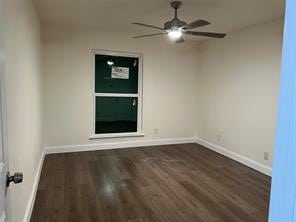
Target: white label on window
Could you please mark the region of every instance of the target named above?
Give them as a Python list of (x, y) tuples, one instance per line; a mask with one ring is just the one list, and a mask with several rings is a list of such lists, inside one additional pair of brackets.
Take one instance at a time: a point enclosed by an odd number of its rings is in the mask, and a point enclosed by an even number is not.
[(129, 68), (123, 67), (118, 67), (114, 66), (112, 67), (111, 78), (118, 79), (129, 79)]

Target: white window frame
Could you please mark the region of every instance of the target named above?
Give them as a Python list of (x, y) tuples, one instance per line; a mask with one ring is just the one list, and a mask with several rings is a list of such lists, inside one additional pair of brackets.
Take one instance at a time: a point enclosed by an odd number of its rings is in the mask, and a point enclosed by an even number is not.
[[(127, 137), (131, 137), (144, 136), (142, 129), (142, 109), (143, 103), (142, 105), (143, 95), (143, 53), (136, 53), (124, 52), (104, 50), (96, 49), (91, 49), (92, 57), (92, 92), (91, 90), (92, 96), (92, 108), (93, 112), (92, 117), (92, 133), (90, 139), (110, 138)], [(138, 82), (138, 94), (109, 93), (96, 93), (95, 90), (95, 55), (108, 55), (113, 56), (130, 57), (139, 59)], [(96, 96), (105, 97), (134, 97), (138, 99), (137, 106), (138, 104), (137, 119), (137, 132), (125, 133), (115, 133), (97, 134), (95, 133), (96, 113)]]

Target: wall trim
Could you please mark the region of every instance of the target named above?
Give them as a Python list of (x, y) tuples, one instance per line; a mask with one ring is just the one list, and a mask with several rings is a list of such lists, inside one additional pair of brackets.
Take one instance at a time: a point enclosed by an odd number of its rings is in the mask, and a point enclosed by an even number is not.
[(100, 150), (117, 149), (126, 148), (141, 147), (163, 145), (193, 143), (199, 144), (209, 149), (227, 157), (243, 164), (266, 175), (271, 176), (272, 174), (272, 168), (249, 158), (242, 155), (238, 154), (223, 147), (212, 143), (197, 137), (191, 137), (187, 138), (172, 138), (154, 139), (133, 141), (107, 142), (76, 145), (52, 146), (46, 146), (44, 150), (44, 154), (52, 154), (61, 153), (76, 152), (91, 151)]
[(195, 142), (207, 148), (220, 154), (236, 161), (264, 174), (270, 176), (272, 175), (272, 168), (256, 161), (242, 155), (238, 154), (223, 147), (212, 143), (200, 138), (196, 138)]
[(30, 222), (31, 218), (31, 216), (33, 209), (37, 192), (38, 187), (41, 173), (44, 160), (45, 156), (45, 151), (43, 150), (41, 155), (37, 170), (34, 181), (32, 190), (30, 195), (29, 198), (27, 206), (24, 217), (23, 222)]
[(191, 138), (172, 138), (154, 139), (144, 140), (132, 141), (110, 142), (105, 142), (93, 144), (70, 145), (60, 146), (46, 146), (44, 150), (46, 155), (47, 154), (63, 153), (72, 152), (93, 151), (97, 150), (101, 150), (116, 149), (125, 148), (142, 147), (149, 146), (164, 145), (175, 144), (192, 143), (196, 143), (196, 141), (194, 137), (189, 137)]
[(23, 222), (28, 222), (30, 221), (33, 208), (35, 201), (36, 196), (41, 173), (44, 160), (46, 154), (66, 153), (70, 152), (74, 152), (93, 151), (98, 150), (119, 149), (124, 148), (143, 147), (161, 145), (179, 144), (192, 143), (196, 143), (205, 147), (211, 150), (243, 164), (266, 175), (271, 176), (272, 174), (272, 168), (246, 157), (229, 150), (220, 146), (207, 141), (200, 138), (194, 137), (188, 138), (174, 138), (154, 139), (134, 141), (108, 142), (93, 144), (70, 145), (58, 146), (46, 146), (42, 152), (38, 167), (32, 189), (27, 206), (24, 217)]

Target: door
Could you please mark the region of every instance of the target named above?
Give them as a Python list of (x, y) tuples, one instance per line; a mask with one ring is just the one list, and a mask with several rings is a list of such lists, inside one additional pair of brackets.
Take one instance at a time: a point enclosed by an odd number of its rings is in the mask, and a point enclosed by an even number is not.
[(272, 174), (272, 182), (269, 217), (269, 222), (296, 222), (296, 169), (295, 165), (296, 161), (296, 85), (296, 67), (295, 63), (296, 59), (296, 31), (295, 27), (296, 15), (296, 0), (287, 0), (286, 2), (285, 25), (282, 61), (279, 106), (277, 121), (277, 128), (274, 160)]
[(4, 142), (5, 136), (3, 128), (3, 113), (4, 109), (3, 108), (4, 88), (3, 90), (4, 82), (3, 84), (4, 76), (4, 47), (3, 40), (4, 36), (3, 27), (3, 12), (4, 0), (0, 0), (0, 222), (8, 221), (7, 220), (7, 211), (6, 213), (7, 205), (7, 201), (6, 180), (6, 173), (8, 169), (6, 158), (7, 158), (4, 148), (5, 144)]

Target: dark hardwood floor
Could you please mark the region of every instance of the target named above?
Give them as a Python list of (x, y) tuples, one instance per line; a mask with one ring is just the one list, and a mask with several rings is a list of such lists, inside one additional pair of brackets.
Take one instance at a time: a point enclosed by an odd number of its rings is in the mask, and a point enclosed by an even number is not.
[(91, 221), (106, 222), (216, 222), (263, 222), (267, 221), (270, 186), (270, 178), (238, 163), (195, 144), (175, 145), (87, 152), (47, 155), (43, 167), (39, 186), (31, 220), (33, 222), (58, 222), (62, 221), (69, 222), (87, 222)]

